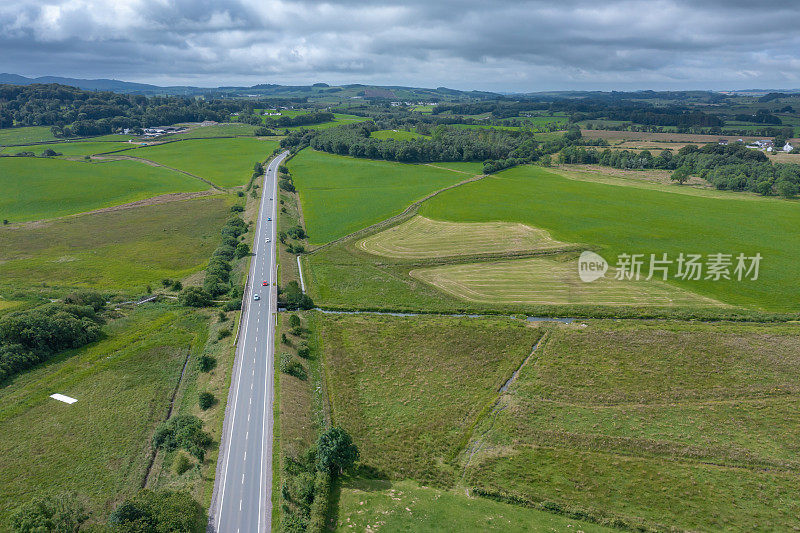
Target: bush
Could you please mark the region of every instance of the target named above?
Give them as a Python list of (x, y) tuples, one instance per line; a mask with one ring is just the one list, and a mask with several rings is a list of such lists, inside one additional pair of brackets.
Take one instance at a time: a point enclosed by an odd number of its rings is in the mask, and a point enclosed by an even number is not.
[(91, 306), (95, 311), (99, 311), (105, 307), (106, 303), (106, 299), (99, 293), (92, 291), (78, 291), (70, 294), (64, 298), (64, 302), (68, 304), (83, 306)]
[(289, 326), (294, 329), (300, 327), (301, 325), (301, 320), (298, 315), (292, 313), (289, 317)]
[(306, 310), (314, 308), (314, 303), (308, 295), (302, 293), (299, 284), (295, 281), (291, 281), (286, 286), (286, 287), (279, 291), (279, 301), (289, 310), (297, 310), (299, 309)]
[(241, 296), (237, 299), (232, 299), (227, 302), (223, 306), (223, 310), (227, 312), (241, 309), (242, 301)]
[(220, 310), (218, 313), (218, 320), (221, 322), (225, 322), (228, 320), (228, 316), (227, 315), (224, 311)]
[(244, 206), (240, 205), (241, 204), (237, 204), (232, 206), (231, 205), (230, 211), (234, 213), (240, 213), (244, 211)]
[(291, 354), (285, 353), (281, 353), (280, 368), (281, 372), (288, 374), (303, 380), (307, 380), (307, 375), (305, 370), (301, 364), (293, 359)]
[(202, 420), (192, 415), (178, 415), (158, 425), (152, 439), (153, 448), (162, 448), (168, 451), (179, 449), (184, 449), (197, 458), (202, 462), (205, 454), (205, 450), (212, 442), (210, 435), (204, 432), (202, 428)]
[(297, 239), (302, 239), (306, 238), (307, 234), (306, 234), (304, 229), (299, 225), (295, 225), (287, 230), (287, 234), (292, 238)]
[(181, 291), (183, 288), (182, 282), (178, 280), (176, 280), (172, 285), (172, 290), (175, 291)]
[(10, 527), (12, 532), (19, 533), (55, 532), (62, 533), (75, 533), (79, 531), (82, 525), (89, 517), (83, 505), (72, 495), (38, 497), (19, 507), (10, 518)]
[(174, 281), (172, 279), (166, 278), (164, 279), (162, 279), (162, 286), (165, 288), (169, 288), (173, 285)]
[(187, 287), (179, 294), (179, 300), (182, 305), (193, 307), (205, 307), (211, 304), (212, 298), (210, 294), (205, 289), (198, 287)]
[(181, 475), (187, 471), (191, 468), (193, 464), (190, 458), (183, 453), (179, 453), (176, 458), (173, 466), (174, 470), (177, 475)]
[(230, 329), (226, 328), (218, 331), (218, 340), (221, 340), (227, 337), (231, 336), (232, 333)]
[(168, 533), (180, 533), (204, 531), (205, 527), (206, 517), (202, 506), (187, 492), (161, 491), (154, 492), (143, 488), (132, 498), (119, 505), (109, 518), (109, 522), (114, 530), (125, 533), (141, 533), (145, 532)]
[(208, 372), (215, 368), (217, 362), (215, 358), (211, 356), (203, 354), (198, 361), (198, 367), (201, 372)]
[(201, 392), (198, 398), (199, 406), (202, 410), (206, 410), (213, 406), (216, 402), (216, 398), (212, 393), (206, 392)]
[(298, 356), (307, 359), (310, 357), (310, 350), (309, 346), (304, 343), (304, 344), (299, 347), (297, 352)]

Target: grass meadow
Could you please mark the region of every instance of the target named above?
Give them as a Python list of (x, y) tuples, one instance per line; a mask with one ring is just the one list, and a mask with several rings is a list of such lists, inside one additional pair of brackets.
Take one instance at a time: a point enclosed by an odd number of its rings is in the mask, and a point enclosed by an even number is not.
[(459, 474), (450, 460), (456, 456), (473, 422), (520, 363), (525, 359), (540, 336), (540, 332), (517, 320), (428, 317), (403, 318), (375, 315), (322, 315), (317, 318), (320, 343), (324, 354), (332, 422), (341, 426), (351, 433), (360, 449), (362, 464), (395, 479), (411, 478), (441, 486), (453, 486)]
[(122, 152), (118, 155), (127, 155), (150, 160), (169, 167), (185, 171), (208, 180), (221, 187), (232, 187), (245, 185), (251, 177), (255, 163), (266, 160), (277, 146), (277, 142), (263, 140), (251, 137), (191, 140), (141, 147)]
[(289, 162), (295, 186), (299, 191), (306, 228), (312, 244), (323, 244), (402, 212), (408, 205), (434, 191), (461, 181), (465, 176), (459, 173), (423, 165), (415, 165), (353, 158), (334, 155), (308, 149), (303, 151)]
[(167, 193), (202, 191), (208, 189), (208, 185), (197, 179), (163, 168), (155, 167), (132, 161), (118, 161), (98, 163), (90, 163), (47, 158), (0, 158), (0, 188), (4, 191), (0, 201), (0, 217), (14, 223), (63, 216), (140, 200)]
[(100, 153), (128, 149), (133, 145), (127, 142), (115, 142), (107, 141), (103, 142), (81, 141), (74, 141), (72, 142), (65, 142), (24, 146), (19, 146), (5, 147), (0, 149), (0, 153), (5, 154), (14, 154), (28, 151), (40, 156), (46, 149), (51, 149), (66, 156), (85, 156)]
[(480, 420), (464, 457), (466, 485), (536, 504), (551, 502), (550, 508), (580, 511), (599, 519), (618, 519), (630, 525), (655, 528), (660, 525), (692, 530), (772, 531), (793, 529), (800, 506), (800, 462), (796, 461), (800, 443), (795, 428), (800, 420), (795, 408), (800, 391), (794, 379), (800, 367), (800, 336), (795, 325), (761, 325), (590, 321), (587, 327), (549, 326), (546, 338), (491, 414)]
[(187, 132), (178, 134), (174, 134), (162, 137), (165, 140), (186, 139), (207, 138), (230, 137), (253, 137), (256, 127), (252, 125), (239, 123), (224, 123), (205, 126), (194, 127)]
[[(141, 485), (149, 458), (151, 436), (156, 424), (165, 417), (171, 396), (189, 349), (193, 352), (202, 345), (207, 328), (205, 321), (190, 311), (159, 305), (125, 312), (126, 316), (111, 321), (105, 328), (106, 338), (84, 348), (63, 353), (47, 363), (18, 376), (0, 387), (0, 424), (4, 428), (0, 443), (3, 465), (0, 471), (0, 524), (5, 525), (11, 512), (34, 495), (50, 490), (79, 493), (91, 511), (93, 521), (103, 522), (118, 502), (135, 493)], [(57, 392), (77, 398), (76, 404), (68, 405), (52, 399), (48, 395)]]
[(202, 268), (219, 242), (219, 229), (228, 217), (230, 200), (222, 196), (211, 196), (66, 218), (39, 224), (0, 228), (0, 290), (9, 291), (45, 284), (56, 288), (89, 287), (100, 290), (123, 291), (143, 291), (147, 284), (157, 285), (163, 278), (182, 278)]
[(51, 141), (55, 139), (49, 126), (29, 126), (31, 127), (8, 128), (0, 129), (0, 145), (23, 145), (27, 143)]
[(339, 532), (360, 531), (406, 532), (475, 531), (494, 531), (518, 533), (536, 531), (543, 532), (582, 531), (586, 533), (596, 533), (614, 531), (605, 527), (533, 509), (508, 504), (482, 498), (467, 497), (463, 492), (426, 487), (410, 481), (389, 482), (385, 481), (357, 479), (345, 482), (340, 494), (340, 502), (335, 530)]
[(669, 189), (655, 190), (570, 180), (537, 167), (526, 166), (512, 169), (444, 192), (422, 204), (419, 214), (435, 220), (458, 222), (488, 222), (501, 221), (525, 224), (546, 230), (558, 241), (592, 244), (613, 266), (620, 253), (667, 254), (674, 259), (681, 253), (744, 253), (749, 256), (759, 253), (763, 256), (758, 280), (728, 280), (670, 281), (679, 287), (726, 303), (774, 311), (797, 311), (800, 307), (800, 286), (785, 283), (796, 272), (800, 257), (800, 237), (794, 230), (800, 223), (800, 214), (796, 202), (786, 201), (759, 202), (749, 198), (712, 198), (672, 193)]

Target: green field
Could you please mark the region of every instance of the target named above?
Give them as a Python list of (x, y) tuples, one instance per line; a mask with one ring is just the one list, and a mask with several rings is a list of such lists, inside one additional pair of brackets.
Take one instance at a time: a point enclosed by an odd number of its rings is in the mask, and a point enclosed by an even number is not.
[(470, 498), (461, 491), (452, 491), (423, 487), (411, 481), (392, 482), (373, 480), (354, 480), (344, 484), (341, 493), (336, 532), (361, 531), (403, 532), (480, 531), (523, 532), (582, 532), (589, 533), (615, 531), (601, 526), (533, 509), (506, 504), (483, 498)]
[(27, 151), (35, 153), (38, 157), (44, 150), (51, 149), (66, 156), (81, 156), (126, 149), (131, 147), (132, 143), (122, 142), (110, 142), (74, 141), (72, 142), (66, 142), (47, 144), (7, 147), (0, 149), (0, 153), (7, 154), (14, 154)]
[(256, 162), (266, 160), (277, 146), (277, 142), (248, 137), (242, 137), (174, 142), (138, 148), (123, 152), (117, 155), (127, 155), (147, 159), (169, 167), (185, 171), (208, 180), (222, 187), (231, 187), (245, 185), (250, 178), (253, 171), (253, 166)]
[(600, 252), (613, 266), (619, 253), (667, 254), (674, 259), (681, 253), (744, 253), (749, 256), (760, 253), (763, 257), (758, 281), (725, 280), (673, 281), (683, 288), (727, 303), (777, 311), (795, 311), (800, 309), (800, 286), (785, 283), (795, 273), (800, 259), (800, 235), (792, 229), (800, 225), (800, 213), (795, 202), (708, 198), (672, 193), (666, 188), (662, 191), (571, 180), (536, 167), (525, 166), (512, 169), (444, 192), (422, 204), (420, 214), (431, 219), (456, 222), (486, 222), (499, 220), (522, 223), (549, 231), (553, 238), (560, 241), (588, 243), (601, 248)]
[(21, 227), (0, 228), (0, 289), (9, 292), (25, 287), (46, 285), (58, 288), (81, 286), (111, 291), (143, 291), (147, 283), (156, 286), (164, 277), (181, 278), (202, 268), (219, 241), (219, 230), (228, 216), (229, 200), (221, 195), (79, 216)]
[[(194, 351), (202, 347), (207, 326), (205, 321), (193, 312), (167, 306), (147, 306), (105, 325), (106, 338), (82, 349), (63, 353), (46, 364), (24, 373), (0, 388), (0, 423), (4, 431), (0, 446), (3, 462), (0, 475), (0, 529), (5, 529), (9, 515), (16, 507), (45, 492), (76, 492), (92, 511), (92, 522), (103, 522), (118, 503), (138, 490), (147, 466), (152, 432), (157, 422), (164, 419), (172, 393), (189, 349)], [(78, 399), (74, 405), (68, 405), (47, 397), (56, 391)]]
[(0, 188), (4, 191), (0, 201), (0, 218), (18, 222), (63, 216), (139, 200), (166, 193), (199, 191), (208, 189), (208, 185), (199, 180), (169, 170), (131, 161), (120, 161), (97, 163), (90, 163), (44, 158), (11, 158), (0, 158)]
[(25, 127), (0, 129), (0, 145), (19, 145), (34, 142), (51, 141), (56, 139), (51, 132), (50, 126), (31, 126)]
[(306, 228), (312, 244), (325, 243), (397, 214), (404, 210), (411, 203), (438, 189), (457, 183), (466, 177), (462, 174), (425, 165), (416, 165), (352, 158), (328, 154), (307, 149), (290, 161), (289, 166), (301, 199)]
[(352, 434), (361, 452), (361, 463), (396, 479), (410, 478), (443, 486), (453, 485), (458, 480), (458, 471), (449, 460), (458, 453), (471, 424), (530, 351), (541, 334), (537, 329), (525, 326), (524, 321), (422, 317), (402, 318), (372, 315), (323, 315), (318, 318), (320, 339), (327, 371), (327, 388), (332, 420)]
[[(334, 119), (333, 121), (310, 125), (289, 127), (289, 131), (300, 129), (326, 129), (342, 125), (355, 123), (370, 120), (369, 118), (354, 115), (334, 113)], [(277, 129), (282, 131), (284, 128), (277, 127)]]
[(404, 130), (380, 130), (371, 132), (370, 137), (381, 140), (391, 139), (404, 141), (419, 138), (423, 138), (424, 136), (418, 133)]
[(437, 167), (445, 168), (474, 176), (483, 174), (483, 163), (477, 162), (435, 162), (433, 163), (429, 163), (429, 165)]
[(800, 462), (796, 461), (800, 442), (795, 429), (800, 420), (795, 407), (800, 391), (794, 378), (800, 367), (800, 334), (795, 326), (590, 321), (587, 327), (553, 326), (535, 354), (535, 363), (526, 364), (495, 410), (481, 420), (463, 457), (467, 464), (465, 483), (489, 491), (518, 497), (533, 503), (552, 501), (560, 509), (580, 510), (596, 517), (618, 518), (631, 525), (662, 525), (691, 530), (769, 531), (793, 529), (800, 507)]

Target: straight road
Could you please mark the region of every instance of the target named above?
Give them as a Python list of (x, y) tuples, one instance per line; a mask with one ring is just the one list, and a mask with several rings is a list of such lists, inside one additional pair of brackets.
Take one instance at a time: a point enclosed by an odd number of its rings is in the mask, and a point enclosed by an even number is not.
[(277, 168), (289, 154), (283, 152), (270, 162), (264, 177), (261, 200), (253, 247), (254, 255), (244, 293), (242, 317), (234, 367), (209, 518), (209, 530), (221, 533), (258, 533), (271, 531), (271, 503), (274, 373), (274, 335), (277, 305), (275, 244), (278, 197), (277, 190)]

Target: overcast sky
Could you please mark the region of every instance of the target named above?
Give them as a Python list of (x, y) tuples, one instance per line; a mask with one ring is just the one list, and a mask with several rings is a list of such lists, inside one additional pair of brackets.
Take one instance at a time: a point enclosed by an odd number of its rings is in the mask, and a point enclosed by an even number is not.
[(589, 89), (694, 89), (800, 88), (800, 3), (793, 0), (763, 3), (750, 0), (566, 0), (550, 1), (462, 0), (281, 1), (263, 0), (1, 0), (0, 5), (0, 71), (30, 76), (51, 75), (86, 78), (111, 78), (149, 83), (210, 86), (264, 83), (366, 83), (506, 91)]

